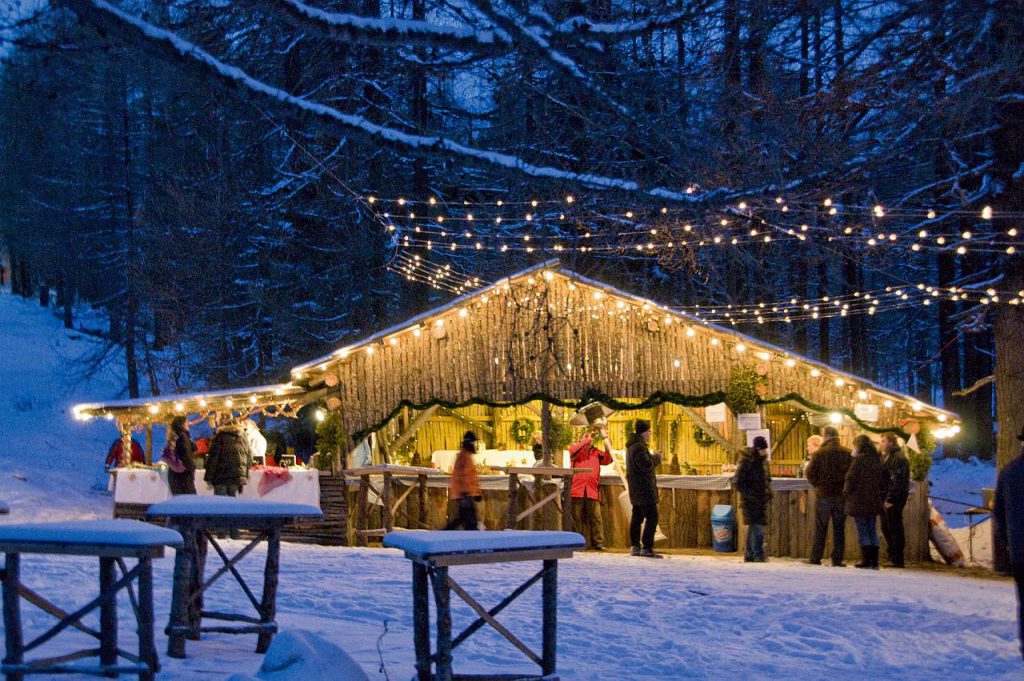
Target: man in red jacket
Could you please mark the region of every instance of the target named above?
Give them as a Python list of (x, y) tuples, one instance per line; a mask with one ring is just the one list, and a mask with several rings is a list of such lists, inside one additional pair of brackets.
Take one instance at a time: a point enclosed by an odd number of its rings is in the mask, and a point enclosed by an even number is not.
[(588, 539), (588, 548), (597, 551), (605, 551), (599, 492), (600, 466), (612, 463), (607, 432), (600, 431), (604, 447), (603, 451), (593, 445), (594, 438), (591, 433), (586, 434), (580, 441), (569, 448), (572, 468), (590, 468), (590, 472), (577, 473), (572, 479), (571, 493), (573, 518), (576, 529)]

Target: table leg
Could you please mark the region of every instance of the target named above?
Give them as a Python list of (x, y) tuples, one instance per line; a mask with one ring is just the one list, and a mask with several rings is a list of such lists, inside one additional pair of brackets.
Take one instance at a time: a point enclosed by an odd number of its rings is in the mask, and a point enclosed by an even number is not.
[(382, 511), (383, 516), (382, 521), (383, 529), (387, 532), (393, 531), (393, 519), (391, 505), (391, 499), (392, 495), (391, 491), (392, 473), (384, 473), (381, 492), (383, 508)]
[(355, 542), (356, 546), (367, 546), (366, 536), (362, 531), (367, 529), (368, 519), (368, 498), (369, 476), (360, 476), (360, 483), (357, 498), (357, 506), (356, 533)]
[[(265, 625), (274, 623), (276, 615), (276, 594), (278, 586), (281, 526), (275, 526), (269, 532), (267, 542), (267, 553), (264, 574), (264, 582), (262, 598), (260, 609), (260, 622)], [(256, 653), (265, 653), (269, 646), (273, 636), (273, 632), (264, 630), (259, 633)]]
[(421, 529), (429, 529), (428, 520), (428, 508), (427, 504), (428, 496), (428, 491), (427, 476), (424, 474), (418, 475), (419, 517), (419, 524)]
[(451, 642), (450, 586), (448, 582), (448, 567), (434, 567), (432, 577), (433, 588), (437, 615), (437, 642), (436, 665), (435, 681), (453, 681)]
[(140, 681), (153, 681), (155, 674), (160, 669), (154, 639), (154, 619), (152, 577), (152, 558), (148, 556), (139, 557), (140, 573), (138, 579), (138, 624), (139, 656), (143, 664), (147, 665), (150, 671), (140, 673)]
[(427, 567), (421, 563), (413, 561), (412, 565), (413, 575), (413, 603), (415, 664), (418, 681), (432, 681), (430, 652), (429, 611), (429, 599)]
[[(101, 667), (111, 667), (117, 664), (117, 630), (116, 593), (113, 588), (116, 581), (114, 557), (99, 557), (99, 578), (101, 602), (99, 607), (100, 641), (99, 657)], [(105, 672), (106, 677), (117, 678), (117, 672)]]
[(563, 504), (562, 515), (562, 527), (563, 531), (574, 531), (574, 523), (572, 515), (572, 498), (571, 494), (573, 478), (572, 474), (563, 477), (563, 485), (562, 500)]
[(543, 613), (542, 646), (542, 674), (547, 675), (555, 674), (556, 668), (557, 628), (557, 560), (543, 560), (544, 570), (542, 581), (542, 607)]
[(187, 613), (189, 630), (186, 635), (189, 640), (200, 640), (200, 631), (202, 624), (202, 612), (204, 601), (202, 590), (205, 574), (205, 567), (208, 550), (207, 526), (200, 525), (195, 528), (193, 533), (194, 549), (192, 564), (192, 572), (189, 584)]
[(510, 473), (509, 478), (508, 507), (508, 512), (506, 522), (506, 529), (514, 530), (516, 526), (516, 520), (518, 513), (518, 474)]
[(191, 592), (190, 582), (194, 573), (195, 529), (190, 525), (186, 524), (177, 527), (183, 538), (183, 547), (176, 551), (173, 581), (170, 617), (166, 632), (168, 636), (168, 656), (176, 658), (185, 658), (185, 633), (189, 626), (188, 610), (189, 606), (188, 599)]
[[(5, 629), (5, 641), (6, 651), (4, 662), (8, 664), (21, 664), (24, 658), (22, 649), (23, 645), (19, 592), (20, 580), (20, 554), (8, 552), (5, 556), (5, 571), (2, 584), (3, 614)], [(23, 674), (19, 673), (10, 673), (6, 675), (7, 681), (21, 681)]]

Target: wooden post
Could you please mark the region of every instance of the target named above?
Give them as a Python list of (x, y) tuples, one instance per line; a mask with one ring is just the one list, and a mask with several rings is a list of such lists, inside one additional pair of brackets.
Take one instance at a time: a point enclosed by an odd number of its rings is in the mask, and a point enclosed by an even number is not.
[[(5, 557), (5, 570), (2, 585), (3, 614), (5, 626), (5, 645), (6, 655), (3, 662), (14, 665), (20, 665), (23, 661), (23, 646), (19, 591), (20, 583), (20, 554), (14, 553), (7, 553)], [(10, 681), (21, 681), (23, 674), (19, 673), (10, 673), (5, 676)]]
[(188, 617), (189, 597), (191, 590), (190, 582), (193, 577), (194, 531), (190, 523), (183, 523), (176, 528), (183, 536), (183, 545), (180, 550), (176, 551), (170, 617), (167, 629), (168, 641), (167, 653), (170, 657), (179, 658), (185, 658), (185, 632), (189, 625)]
[(389, 532), (393, 531), (393, 520), (391, 506), (391, 492), (392, 474), (386, 471), (383, 475), (383, 481), (381, 493), (381, 500), (383, 504), (382, 514), (383, 525), (385, 532)]
[(562, 500), (563, 504), (562, 517), (562, 527), (563, 531), (574, 531), (574, 523), (572, 513), (572, 498), (571, 494), (573, 478), (573, 474), (570, 473), (562, 478), (563, 482)]
[(144, 430), (145, 438), (145, 463), (151, 465), (153, 461), (153, 441), (152, 424), (147, 423)]
[(159, 668), (158, 657), (154, 640), (154, 618), (152, 572), (152, 558), (148, 556), (139, 556), (140, 571), (138, 579), (138, 647), (140, 660), (151, 670), (140, 674), (140, 681), (152, 681)]
[(426, 474), (418, 474), (418, 495), (419, 509), (418, 514), (419, 524), (421, 528), (428, 528), (428, 508), (427, 504), (428, 498), (428, 480)]
[(333, 475), (341, 477), (341, 496), (339, 506), (339, 515), (341, 536), (340, 538), (342, 546), (349, 546), (349, 540), (349, 496), (347, 478), (343, 472), (339, 471)]
[(549, 468), (552, 464), (552, 456), (550, 439), (551, 419), (551, 411), (550, 404), (546, 401), (542, 401), (541, 414), (542, 440), (542, 452), (543, 450), (542, 465)]
[[(111, 557), (99, 557), (99, 580), (101, 600), (99, 606), (100, 640), (99, 656), (101, 668), (116, 666), (118, 657), (117, 634), (116, 593), (114, 586), (117, 580), (115, 573), (115, 559)], [(117, 672), (108, 671), (103, 675), (114, 679), (118, 676)]]
[(557, 560), (543, 560), (544, 571), (542, 585), (542, 609), (543, 613), (542, 636), (542, 673), (546, 676), (554, 674), (556, 670), (557, 630)]
[(369, 484), (369, 475), (362, 475), (360, 478), (360, 483), (357, 496), (357, 509), (355, 546), (366, 546), (367, 544), (365, 535), (362, 531), (366, 529), (368, 525), (367, 499)]
[(204, 599), (201, 589), (204, 582), (206, 558), (208, 550), (207, 529), (204, 523), (195, 523), (193, 527), (192, 536), (193, 542), (192, 571), (188, 595), (187, 613), (189, 630), (186, 636), (189, 640), (200, 640), (201, 617)]
[(428, 578), (426, 565), (413, 560), (412, 564), (413, 576), (413, 603), (414, 645), (416, 660), (415, 664), (418, 681), (432, 681), (432, 668), (430, 656), (429, 605)]
[(516, 520), (518, 513), (518, 473), (509, 473), (508, 512), (506, 522), (506, 529), (514, 530), (516, 527)]
[(450, 587), (448, 581), (448, 567), (435, 567), (433, 571), (432, 580), (437, 616), (437, 637), (436, 670), (435, 681), (453, 681), (451, 641)]
[[(267, 541), (267, 552), (264, 573), (264, 583), (260, 609), (260, 623), (263, 625), (274, 624), (276, 615), (276, 594), (278, 585), (280, 550), (280, 537), (281, 529), (279, 524), (275, 524), (269, 531)], [(266, 652), (272, 640), (273, 632), (263, 628), (258, 635), (256, 652), (261, 654)]]

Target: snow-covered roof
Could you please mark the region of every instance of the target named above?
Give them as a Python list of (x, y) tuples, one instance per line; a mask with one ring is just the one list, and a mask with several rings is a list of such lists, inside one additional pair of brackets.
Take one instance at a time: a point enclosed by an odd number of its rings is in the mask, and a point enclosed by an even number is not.
[(584, 537), (578, 533), (557, 531), (502, 530), (504, 531), (403, 531), (387, 533), (383, 540), (383, 547), (404, 550), (407, 555), (422, 558), (444, 554), (495, 552), (517, 550), (553, 548), (584, 548), (586, 544)]
[(106, 416), (112, 418), (120, 413), (139, 412), (162, 415), (168, 408), (176, 414), (191, 413), (206, 406), (206, 401), (222, 403), (227, 399), (232, 399), (239, 410), (251, 406), (258, 406), (286, 402), (306, 392), (305, 388), (289, 383), (260, 386), (167, 395), (103, 402), (76, 404), (72, 410), (75, 418), (84, 418)]

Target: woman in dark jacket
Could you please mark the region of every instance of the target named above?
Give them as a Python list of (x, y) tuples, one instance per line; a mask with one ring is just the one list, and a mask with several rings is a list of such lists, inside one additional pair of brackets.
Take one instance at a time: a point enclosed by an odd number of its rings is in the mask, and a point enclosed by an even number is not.
[(195, 480), (194, 445), (190, 437), (187, 421), (184, 416), (176, 416), (171, 423), (172, 435), (175, 439), (174, 446), (175, 455), (184, 470), (180, 472), (170, 469), (168, 475), (169, 486), (172, 495), (189, 494), (196, 494)]
[(753, 447), (744, 450), (734, 480), (736, 489), (741, 498), (742, 508), (747, 529), (744, 562), (767, 562), (764, 551), (764, 533), (767, 522), (767, 515), (768, 504), (772, 498), (770, 469), (767, 458), (768, 448), (766, 438), (759, 436), (754, 438)]
[(882, 512), (887, 486), (886, 476), (881, 456), (872, 441), (865, 435), (859, 435), (854, 440), (854, 451), (851, 465), (845, 479), (844, 494), (846, 513), (854, 518), (858, 533), (862, 554), (862, 561), (855, 567), (862, 568), (879, 569), (879, 541), (877, 527), (877, 517)]
[(658, 493), (655, 469), (661, 462), (660, 454), (652, 453), (648, 444), (652, 436), (649, 421), (638, 419), (635, 425), (635, 432), (630, 435), (627, 441), (626, 461), (628, 490), (629, 498), (632, 505), (632, 513), (629, 531), (632, 555), (653, 558), (663, 557), (652, 550), (658, 522)]
[(232, 423), (221, 427), (215, 435), (208, 454), (205, 472), (205, 481), (214, 487), (214, 494), (225, 496), (236, 496), (246, 482), (251, 461), (251, 453), (241, 428), (238, 424)]

